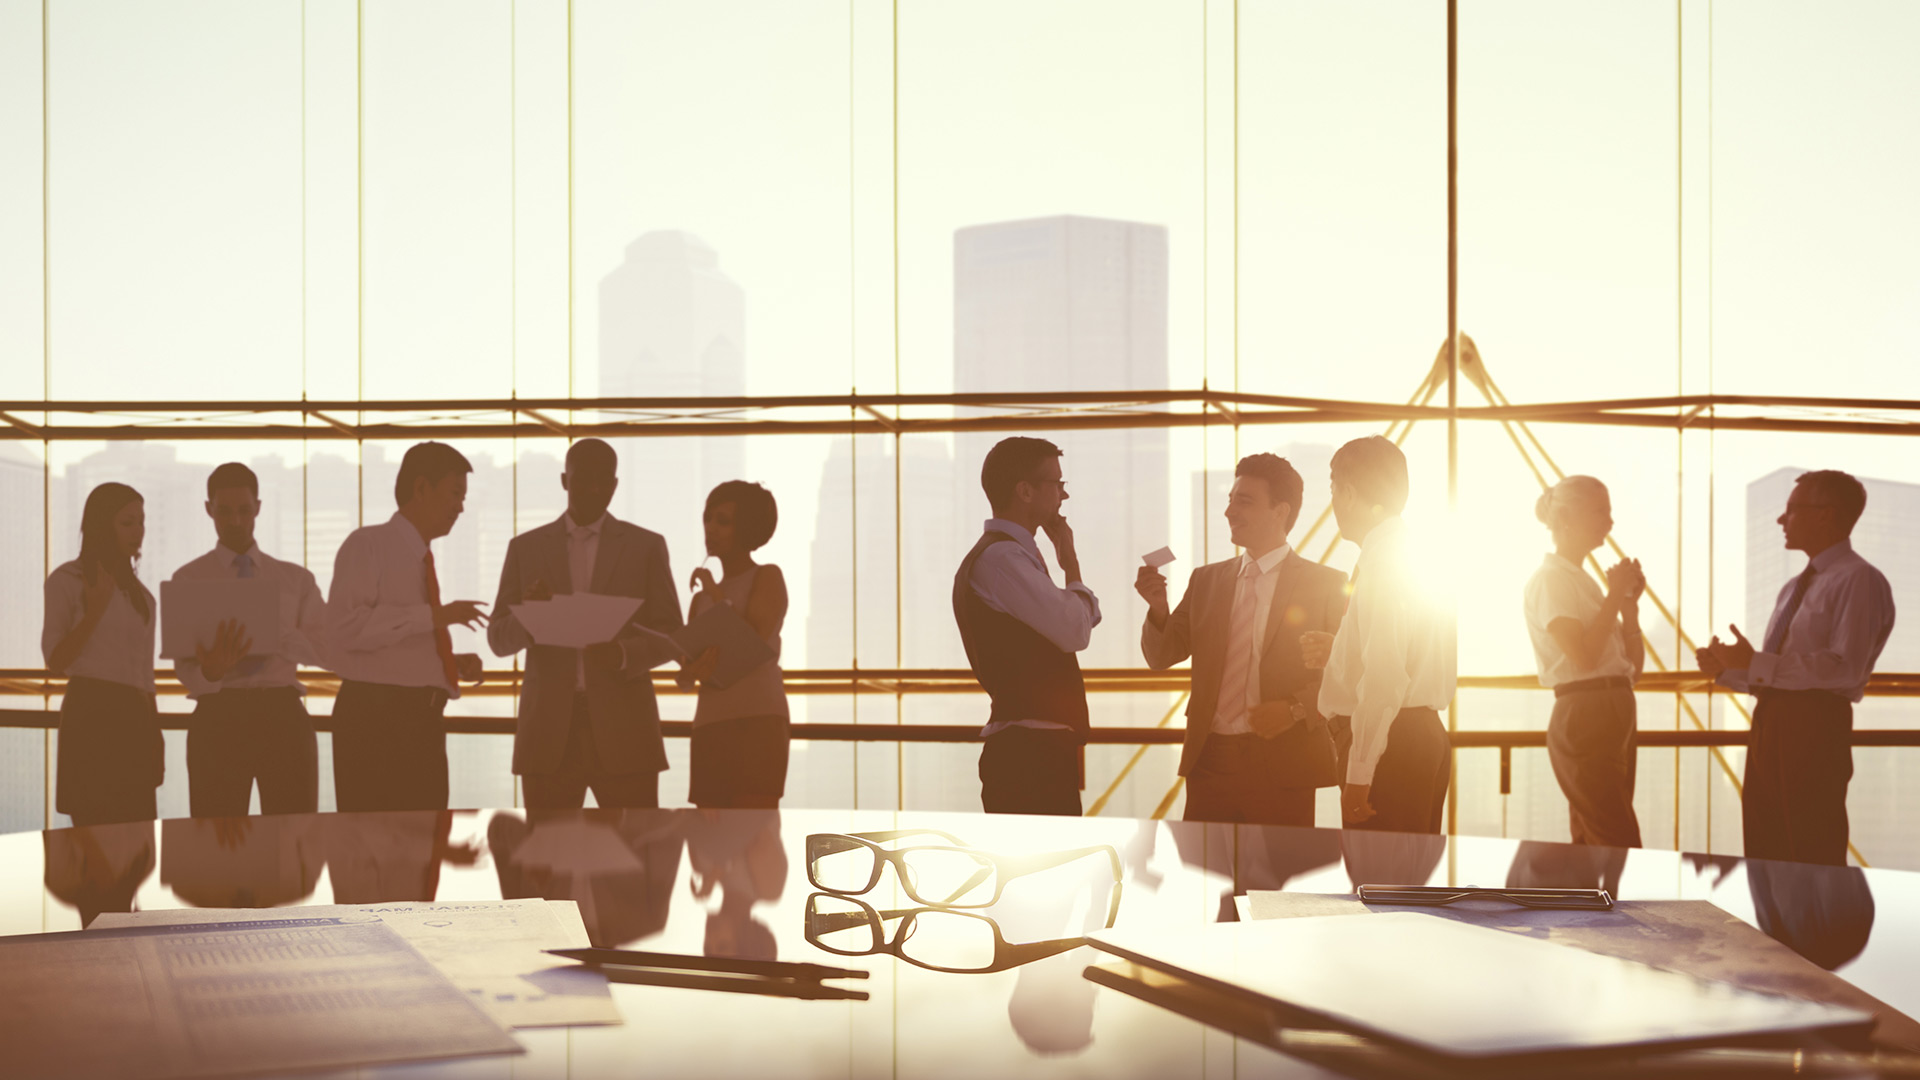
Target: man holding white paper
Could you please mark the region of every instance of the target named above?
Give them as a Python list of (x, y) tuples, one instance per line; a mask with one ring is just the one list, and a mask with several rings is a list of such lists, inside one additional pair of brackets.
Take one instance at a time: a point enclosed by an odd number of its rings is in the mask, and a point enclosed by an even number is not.
[[(513, 538), (508, 549), (487, 639), (499, 657), (527, 650), (512, 768), (522, 778), (524, 803), (530, 810), (580, 809), (590, 786), (601, 807), (657, 807), (659, 773), (667, 766), (650, 669), (680, 657), (679, 648), (662, 636), (682, 628), (682, 618), (663, 536), (613, 517), (606, 510), (618, 485), (616, 453), (600, 439), (584, 439), (570, 446), (561, 480), (569, 502), (563, 517)], [(636, 616), (607, 639), (579, 648), (539, 640), (513, 612), (521, 603), (587, 593), (640, 600)]]
[(253, 641), (266, 642), (275, 627), (243, 625), (225, 612), (211, 640), (196, 642), (195, 655), (175, 660), (175, 673), (197, 703), (187, 734), (191, 813), (195, 818), (246, 816), (257, 780), (263, 814), (314, 813), (317, 809), (317, 751), (314, 725), (304, 706), (297, 666), (323, 667), (316, 643), (324, 639), (325, 605), (312, 573), (302, 566), (269, 557), (255, 543), (254, 528), (260, 505), (257, 475), (243, 463), (231, 462), (217, 467), (208, 478), (206, 508), (219, 542), (211, 552), (182, 565), (172, 579), (182, 591), (169, 594), (171, 604), (193, 595), (186, 582), (265, 578), (278, 593), (277, 647), (270, 652), (253, 651)]

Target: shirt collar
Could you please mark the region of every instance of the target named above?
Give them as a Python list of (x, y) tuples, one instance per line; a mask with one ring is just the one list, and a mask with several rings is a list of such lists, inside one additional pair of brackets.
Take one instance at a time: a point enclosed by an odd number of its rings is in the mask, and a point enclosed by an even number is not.
[(1361, 545), (1362, 550), (1389, 543), (1406, 529), (1401, 515), (1395, 514), (1382, 519), (1368, 533)]
[(1272, 572), (1291, 552), (1290, 545), (1284, 542), (1276, 548), (1256, 561), (1244, 552), (1240, 555), (1241, 571), (1244, 575), (1246, 567), (1249, 563), (1256, 563), (1261, 575)]
[(402, 513), (397, 511), (389, 520), (389, 526), (394, 526), (397, 534), (404, 538), (406, 545), (414, 552), (423, 557), (430, 552), (430, 547), (415, 525)]
[(223, 544), (216, 544), (214, 551), (215, 556), (224, 568), (232, 568), (241, 554), (250, 555), (256, 567), (261, 561), (261, 556), (257, 543), (251, 545), (245, 553), (236, 553)]
[(562, 519), (563, 523), (571, 539), (583, 541), (597, 537), (611, 515), (603, 513), (600, 519), (590, 525), (583, 526), (576, 523), (569, 513), (565, 513)]
[(1025, 548), (1037, 555), (1039, 552), (1034, 534), (1024, 527), (1006, 519), (994, 517), (986, 520), (983, 527), (983, 532), (999, 532), (1008, 536)]
[(1557, 551), (1547, 551), (1543, 563), (1548, 566), (1553, 566), (1566, 569), (1570, 569), (1578, 573), (1583, 573), (1580, 565), (1559, 555)]
[(1817, 572), (1823, 572), (1830, 569), (1834, 564), (1852, 554), (1853, 550), (1849, 539), (1842, 539), (1823, 551), (1811, 561)]

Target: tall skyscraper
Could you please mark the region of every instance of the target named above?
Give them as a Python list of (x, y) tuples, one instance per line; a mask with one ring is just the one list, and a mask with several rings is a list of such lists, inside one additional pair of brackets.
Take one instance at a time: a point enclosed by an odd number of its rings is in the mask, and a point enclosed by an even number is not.
[[(700, 239), (682, 231), (653, 231), (641, 236), (626, 247), (625, 261), (601, 280), (599, 292), (599, 392), (602, 397), (737, 396), (746, 392), (744, 347), (745, 309), (743, 290), (720, 270), (717, 253)], [(740, 437), (690, 438), (638, 438), (619, 440), (621, 485), (613, 509), (618, 516), (664, 534), (683, 597), (687, 575), (705, 556), (700, 517), (706, 494), (721, 481), (745, 477), (745, 444)]]
[[(1164, 226), (1070, 215), (966, 227), (955, 232), (955, 392), (1164, 390), (1168, 376), (1168, 245)], [(1101, 598), (1104, 618), (1081, 662), (1087, 666), (1131, 666), (1138, 663), (1137, 628), (1145, 607), (1132, 590), (1132, 570), (1141, 555), (1170, 542), (1168, 441), (1164, 428), (1119, 431), (1041, 432), (1064, 450), (1062, 465), (1071, 499), (1065, 508), (1089, 583)], [(968, 433), (956, 438), (956, 476), (973, 477), (999, 433)], [(967, 534), (989, 509), (976, 484), (960, 484), (955, 519)]]

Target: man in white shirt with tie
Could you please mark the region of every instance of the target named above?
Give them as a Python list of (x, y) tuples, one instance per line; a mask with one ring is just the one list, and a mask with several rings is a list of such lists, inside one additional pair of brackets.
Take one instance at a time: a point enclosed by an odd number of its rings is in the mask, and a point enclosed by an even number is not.
[(297, 667), (324, 667), (317, 645), (325, 632), (325, 605), (313, 575), (305, 567), (270, 557), (255, 542), (254, 527), (261, 506), (257, 476), (248, 466), (236, 462), (219, 465), (208, 477), (205, 510), (215, 525), (217, 547), (178, 568), (173, 580), (266, 578), (279, 592), (279, 649), (271, 655), (248, 655), (253, 635), (268, 628), (243, 626), (231, 620), (222, 623), (211, 642), (200, 642), (194, 657), (175, 661), (175, 673), (197, 705), (187, 733), (190, 810), (194, 818), (246, 816), (256, 780), (264, 814), (314, 813), (317, 809), (317, 756), (315, 728), (305, 708)]
[(394, 488), (398, 511), (386, 522), (354, 530), (339, 548), (327, 603), (328, 655), (342, 681), (333, 712), (333, 760), (337, 808), (342, 811), (447, 809), (449, 798), (444, 707), (463, 679), (476, 682), (483, 674), (478, 654), (453, 654), (449, 627), (486, 623), (481, 603), (465, 600), (442, 603), (430, 542), (448, 534), (463, 510), (471, 464), (446, 443), (426, 442), (411, 447), (403, 458)]
[(1844, 472), (1824, 470), (1801, 474), (1780, 518), (1786, 548), (1806, 553), (1809, 565), (1780, 591), (1759, 650), (1734, 626), (1732, 644), (1715, 637), (1695, 654), (1703, 672), (1722, 685), (1756, 697), (1743, 788), (1745, 856), (1845, 866), (1849, 829), (1845, 801), (1852, 770), (1852, 705), (1859, 701), (1893, 626), (1896, 613), (1888, 580), (1853, 550), (1849, 538), (1867, 503), (1861, 482)]
[(1302, 643), (1309, 667), (1326, 663), (1318, 703), (1343, 757), (1342, 811), (1345, 828), (1438, 834), (1451, 771), (1451, 743), (1439, 713), (1450, 706), (1457, 680), (1454, 613), (1432, 599), (1435, 590), (1420, 585), (1407, 562), (1414, 541), (1401, 517), (1410, 490), (1406, 460), (1399, 448), (1384, 437), (1370, 436), (1347, 443), (1336, 452), (1330, 464), (1331, 504), (1342, 536), (1361, 547), (1351, 581), (1352, 595), (1336, 635), (1306, 633)]

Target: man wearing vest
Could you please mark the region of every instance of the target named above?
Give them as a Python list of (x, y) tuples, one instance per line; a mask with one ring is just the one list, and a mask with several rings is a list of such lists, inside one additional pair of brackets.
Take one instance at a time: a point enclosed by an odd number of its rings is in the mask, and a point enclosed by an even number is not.
[(1150, 565), (1139, 568), (1135, 587), (1149, 605), (1140, 643), (1148, 666), (1162, 670), (1192, 656), (1192, 685), (1179, 772), (1187, 781), (1186, 820), (1312, 827), (1317, 787), (1338, 785), (1335, 748), (1326, 721), (1316, 710), (1321, 672), (1305, 667), (1302, 634), (1335, 630), (1346, 607), (1345, 574), (1300, 557), (1286, 542), (1303, 500), (1303, 480), (1286, 460), (1268, 452), (1241, 459), (1224, 514), (1241, 555), (1196, 568), (1179, 605), (1169, 611), (1166, 577)]
[[(972, 671), (992, 701), (979, 768), (985, 812), (1081, 815), (1082, 754), (1089, 726), (1084, 684), (1075, 654), (1086, 648), (1101, 615), (1097, 598), (1082, 581), (1072, 532), (1059, 510), (1067, 496), (1056, 445), (1045, 440), (1015, 436), (997, 443), (986, 456), (980, 478), (994, 515), (986, 521), (982, 537), (964, 559), (955, 577), (952, 606)], [(1042, 530), (1053, 544), (1067, 587), (1055, 586), (1034, 538)]]

